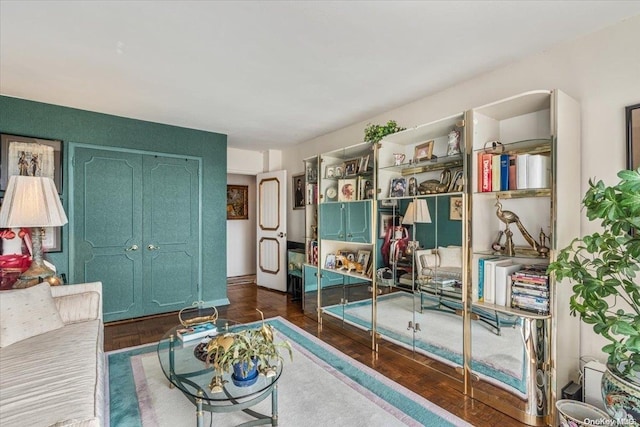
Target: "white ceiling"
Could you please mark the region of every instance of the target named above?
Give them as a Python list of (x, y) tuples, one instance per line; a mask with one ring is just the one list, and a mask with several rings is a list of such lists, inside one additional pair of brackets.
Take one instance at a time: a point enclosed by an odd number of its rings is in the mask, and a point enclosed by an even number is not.
[(281, 148), (319, 136), (415, 100), (502, 65), (640, 14), (640, 1), (332, 1), (310, 2), (250, 1), (0, 1), (0, 94), (110, 114), (229, 134), (229, 146), (250, 149)]

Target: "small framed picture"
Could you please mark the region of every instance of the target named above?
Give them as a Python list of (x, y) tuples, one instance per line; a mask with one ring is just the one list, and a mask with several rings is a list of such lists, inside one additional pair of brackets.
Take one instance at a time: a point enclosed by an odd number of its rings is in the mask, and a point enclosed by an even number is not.
[(357, 254), (357, 258), (356, 262), (362, 265), (363, 269), (366, 271), (368, 265), (371, 252), (370, 250), (358, 250)]
[(335, 254), (331, 253), (329, 254), (327, 254), (325, 262), (325, 268), (328, 269), (335, 269), (336, 267), (336, 258)]
[(356, 187), (356, 179), (340, 179), (338, 182), (338, 201), (355, 201), (357, 193), (356, 192), (357, 188)]
[(335, 176), (335, 167), (333, 166), (327, 166), (325, 170), (325, 178), (334, 178)]
[(387, 231), (393, 226), (393, 215), (390, 213), (380, 213), (379, 230), (379, 238), (382, 239), (386, 236)]
[(391, 180), (390, 191), (389, 197), (404, 197), (406, 194), (407, 186), (407, 182), (405, 178), (394, 178)]
[(356, 175), (358, 173), (358, 169), (360, 161), (360, 159), (353, 159), (345, 161), (344, 166), (344, 175), (345, 177), (352, 176)]
[(304, 209), (305, 201), (305, 176), (306, 175), (302, 174), (292, 176), (293, 192), (293, 209)]
[(366, 155), (366, 156), (361, 157), (359, 167), (358, 169), (360, 174), (361, 173), (366, 172), (368, 169), (368, 167), (370, 155)]
[(431, 140), (424, 143), (420, 144), (415, 147), (414, 156), (414, 161), (417, 162), (425, 160), (429, 160), (432, 158), (433, 152), (434, 140)]
[(462, 197), (454, 196), (450, 198), (450, 220), (462, 220), (462, 210), (463, 208)]
[(248, 186), (244, 185), (227, 185), (227, 220), (244, 220), (248, 219)]
[(343, 175), (344, 168), (340, 165), (334, 167), (334, 176), (337, 178), (341, 178)]

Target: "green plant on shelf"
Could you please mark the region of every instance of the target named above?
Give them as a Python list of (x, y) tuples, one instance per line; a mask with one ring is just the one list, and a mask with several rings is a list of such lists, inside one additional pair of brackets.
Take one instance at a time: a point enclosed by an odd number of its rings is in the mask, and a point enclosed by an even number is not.
[(405, 130), (403, 127), (399, 127), (395, 121), (390, 120), (384, 125), (375, 125), (369, 123), (366, 127), (364, 131), (364, 141), (369, 143), (375, 144), (381, 141), (385, 136)]

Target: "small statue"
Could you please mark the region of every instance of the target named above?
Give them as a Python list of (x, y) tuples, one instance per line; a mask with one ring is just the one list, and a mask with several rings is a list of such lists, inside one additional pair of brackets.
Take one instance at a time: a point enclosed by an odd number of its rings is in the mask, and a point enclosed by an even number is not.
[(502, 205), (498, 198), (495, 205), (497, 208), (496, 215), (500, 220), (506, 224), (505, 234), (507, 237), (507, 243), (505, 246), (505, 251), (507, 255), (512, 256), (516, 253), (513, 246), (513, 242), (509, 243), (511, 239), (512, 233), (509, 229), (509, 224), (514, 223), (517, 227), (526, 241), (534, 250), (543, 255), (544, 250), (541, 250), (541, 244), (537, 242), (523, 226), (518, 216), (512, 211), (502, 209)]
[(418, 195), (418, 186), (417, 181), (415, 177), (411, 177), (409, 180), (408, 189), (408, 195), (410, 196), (414, 196)]
[(448, 135), (449, 140), (448, 143), (447, 156), (458, 154), (461, 152), (460, 147), (460, 131), (453, 129)]

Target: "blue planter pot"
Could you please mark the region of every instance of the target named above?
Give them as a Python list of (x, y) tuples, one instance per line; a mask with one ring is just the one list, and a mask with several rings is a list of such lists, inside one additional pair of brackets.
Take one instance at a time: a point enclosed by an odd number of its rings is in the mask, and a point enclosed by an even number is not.
[(252, 364), (253, 365), (249, 370), (248, 363), (237, 364), (233, 365), (233, 373), (231, 377), (234, 384), (239, 387), (246, 387), (252, 385), (257, 381), (258, 377), (257, 365), (257, 361), (254, 360)]

